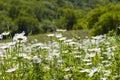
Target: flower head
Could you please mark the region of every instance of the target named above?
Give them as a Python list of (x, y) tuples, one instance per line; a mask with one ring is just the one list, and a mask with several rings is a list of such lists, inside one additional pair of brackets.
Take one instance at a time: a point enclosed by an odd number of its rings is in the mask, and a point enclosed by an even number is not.
[(10, 32), (3, 32), (2, 35), (6, 36), (10, 34)]
[(13, 41), (20, 42), (26, 42), (27, 41), (27, 37), (23, 35), (25, 35), (25, 32), (23, 32), (19, 34), (18, 33), (14, 35), (16, 36), (13, 37)]
[(39, 59), (38, 56), (31, 55), (31, 59), (33, 62), (34, 63), (40, 63), (41, 61), (40, 57)]
[(55, 35), (53, 34), (47, 34), (48, 37), (53, 37)]
[(9, 73), (12, 72), (16, 71), (18, 68), (18, 66), (13, 67), (15, 68), (11, 68), (6, 71), (7, 72)]
[(55, 31), (60, 32), (65, 32), (67, 30), (65, 29), (58, 29)]

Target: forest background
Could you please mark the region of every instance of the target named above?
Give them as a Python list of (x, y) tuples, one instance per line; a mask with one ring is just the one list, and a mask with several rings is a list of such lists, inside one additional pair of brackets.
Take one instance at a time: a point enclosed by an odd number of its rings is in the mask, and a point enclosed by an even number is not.
[(13, 35), (16, 33), (21, 33), (19, 32), (25, 31), (27, 35), (30, 34), (38, 34), (43, 33), (56, 31), (54, 30), (58, 29), (77, 30), (84, 29), (89, 29), (91, 35), (97, 35), (107, 33), (112, 30), (116, 30), (119, 27), (120, 23), (120, 3), (119, 5), (120, 0), (0, 0), (0, 33), (2, 33), (4, 31), (9, 31)]

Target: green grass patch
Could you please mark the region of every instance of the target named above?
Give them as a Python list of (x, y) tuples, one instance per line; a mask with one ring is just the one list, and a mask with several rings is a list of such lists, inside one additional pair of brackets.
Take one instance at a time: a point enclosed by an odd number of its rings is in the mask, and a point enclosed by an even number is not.
[[(85, 38), (85, 36), (89, 36), (89, 30), (69, 30), (71, 31), (67, 31), (61, 34), (64, 34), (62, 35), (68, 38), (73, 38), (71, 37), (77, 36), (83, 38)], [(50, 40), (49, 36), (48, 38), (47, 35), (48, 34), (52, 34), (50, 33), (46, 33), (44, 34), (40, 34), (29, 36), (28, 35), (28, 40), (31, 41), (34, 39), (36, 39), (40, 42), (45, 42)], [(55, 33), (55, 32), (54, 31), (54, 33)]]
[[(64, 34), (62, 35), (68, 38), (71, 38), (75, 36), (78, 36), (82, 38), (85, 38), (85, 36), (89, 36), (89, 30), (69, 30), (71, 31), (67, 31), (61, 34)], [(36, 39), (40, 42), (45, 42), (50, 40), (50, 38), (46, 35), (48, 34), (52, 34), (50, 33), (43, 33), (45, 34), (40, 34), (27, 36), (28, 38), (28, 40), (29, 42), (35, 39)], [(3, 43), (12, 41), (12, 38), (8, 38), (10, 39), (0, 40), (0, 43)], [(55, 32), (54, 31), (54, 33), (55, 33)]]

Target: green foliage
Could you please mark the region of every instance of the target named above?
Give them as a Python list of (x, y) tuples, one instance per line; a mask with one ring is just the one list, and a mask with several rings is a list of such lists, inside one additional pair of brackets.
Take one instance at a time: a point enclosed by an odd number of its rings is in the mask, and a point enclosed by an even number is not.
[(15, 7), (17, 6), (12, 6), (9, 11), (9, 16), (13, 19), (17, 18), (19, 14), (19, 8)]
[(63, 12), (64, 13), (63, 16), (60, 17), (61, 23), (62, 21), (63, 26), (67, 28), (67, 30), (71, 30), (73, 26), (76, 22), (76, 17), (74, 12), (72, 11), (74, 10), (68, 9), (64, 9)]
[(17, 26), (16, 25), (12, 20), (11, 18), (6, 16), (5, 13), (7, 12), (4, 12), (0, 13), (0, 14), (4, 14), (3, 13), (5, 14), (0, 16), (0, 21), (1, 23), (0, 24), (1, 30), (6, 31), (8, 31), (13, 32), (17, 30)]
[[(84, 18), (92, 8), (93, 9), (98, 6), (105, 6), (110, 3), (116, 3), (120, 1), (118, 0), (91, 0), (53, 0), (32, 0), (8, 0), (1, 0), (0, 3), (0, 16), (1, 14), (0, 21), (1, 21), (0, 26), (2, 28), (2, 32), (3, 31), (9, 28), (7, 28), (8, 25), (11, 32), (13, 34), (16, 32), (27, 31), (27, 33), (31, 32), (32, 30), (32, 34), (47, 32), (52, 31), (51, 28), (62, 28), (70, 30), (73, 29), (83, 29), (89, 26), (89, 28), (92, 28), (94, 24), (95, 23), (97, 22), (99, 18), (98, 17), (106, 11), (108, 10), (103, 10), (104, 8), (103, 7), (95, 10), (96, 11), (91, 12), (88, 18), (88, 20), (86, 20), (86, 18)], [(109, 9), (112, 9), (112, 7), (109, 6)], [(119, 6), (118, 9), (116, 10), (119, 10)], [(33, 23), (30, 22), (34, 21), (33, 22)], [(24, 20), (23, 18), (24, 16)]]
[(119, 15), (120, 11), (119, 12), (120, 5), (118, 4), (114, 5), (109, 5), (105, 7), (100, 7), (95, 9), (90, 12), (86, 19), (87, 23), (87, 26), (90, 30), (91, 28), (91, 35), (97, 35), (107, 33), (112, 30), (116, 30), (117, 28), (118, 26), (119, 28), (120, 22), (120, 13)]
[(86, 24), (87, 26), (87, 22), (83, 19), (78, 19), (77, 22), (73, 27), (74, 30), (81, 29), (86, 29), (87, 28)]
[(87, 19), (88, 25), (87, 23), (88, 28), (92, 28), (95, 23), (98, 22), (99, 15), (100, 17), (102, 13), (103, 15), (104, 11), (104, 7), (100, 7), (100, 8), (95, 9), (90, 12), (87, 17)]
[(55, 31), (56, 28), (54, 24), (54, 21), (45, 20), (44, 19), (40, 25), (43, 30), (44, 33), (48, 32), (52, 32)]
[(31, 18), (26, 17), (22, 16), (20, 17), (18, 17), (16, 21), (17, 27), (18, 25), (18, 30), (16, 31), (20, 32), (25, 31), (28, 35), (28, 33), (32, 33), (36, 34), (39, 33), (39, 22), (35, 19), (31, 17)]
[[(63, 9), (63, 15), (60, 17), (61, 27), (67, 29), (67, 30), (76, 29), (80, 29), (79, 22), (76, 21), (81, 18), (82, 18), (83, 14), (83, 11), (82, 10), (80, 11), (72, 9), (66, 8), (67, 9)], [(77, 25), (77, 23), (78, 23), (78, 24)], [(77, 26), (77, 27), (76, 28), (76, 26)]]
[[(95, 24), (94, 29), (92, 30), (93, 35), (96, 35), (96, 32), (97, 34), (103, 34), (103, 33), (108, 33), (109, 31), (111, 31), (111, 30), (115, 30), (116, 28), (119, 27), (120, 24), (120, 16), (117, 15), (118, 13), (116, 14), (115, 13), (112, 13), (112, 14), (111, 13), (106, 13), (104, 14), (99, 18), (99, 21)], [(98, 32), (98, 33), (97, 33)]]

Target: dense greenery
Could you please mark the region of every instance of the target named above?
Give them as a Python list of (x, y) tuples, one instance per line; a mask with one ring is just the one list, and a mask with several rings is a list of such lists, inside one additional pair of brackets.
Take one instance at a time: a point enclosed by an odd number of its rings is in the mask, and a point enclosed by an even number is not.
[[(28, 34), (33, 34), (42, 33), (46, 32), (53, 31), (57, 28), (62, 28), (70, 30), (73, 29), (82, 29), (87, 27), (87, 26), (91, 27), (97, 26), (102, 23), (104, 16), (105, 16), (108, 16), (108, 21), (103, 24), (102, 27), (106, 27), (106, 25), (104, 24), (111, 22), (110, 20), (109, 22), (109, 16), (111, 16), (112, 16), (112, 11), (109, 9), (115, 8), (111, 6), (106, 6), (108, 7), (104, 8), (101, 7), (94, 10), (89, 14), (86, 22), (86, 16), (89, 12), (89, 11), (99, 6), (105, 6), (109, 4), (110, 3), (114, 4), (120, 1), (118, 0), (16, 0), (0, 0), (0, 32), (9, 30), (13, 34), (17, 32), (21, 32), (24, 31)], [(98, 21), (98, 17), (95, 18), (93, 14), (98, 15), (105, 13), (103, 16), (100, 16), (100, 20), (96, 23), (96, 18)], [(93, 32), (97, 31), (98, 30), (93, 30)], [(107, 10), (108, 12), (109, 15), (107, 15), (107, 11), (106, 13)], [(116, 10), (116, 14), (117, 12), (119, 10)], [(109, 12), (110, 11), (111, 11), (111, 15)], [(109, 8), (108, 10), (105, 9)], [(88, 25), (85, 24), (89, 23), (88, 24)], [(110, 25), (109, 23), (108, 26)], [(119, 6), (118, 7), (119, 9)], [(102, 11), (99, 11), (100, 10)]]
[(119, 8), (120, 10), (120, 4), (115, 4), (117, 5), (109, 5), (105, 7), (100, 7), (95, 9), (90, 12), (86, 19), (87, 25), (86, 26), (91, 29), (92, 29), (91, 32), (92, 35), (96, 35), (100, 34), (107, 33), (112, 30), (115, 30), (113, 31), (117, 30), (117, 29), (120, 25), (120, 13)]

